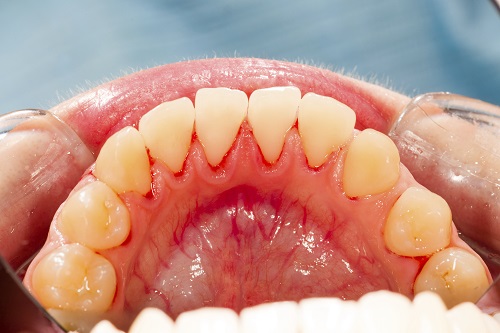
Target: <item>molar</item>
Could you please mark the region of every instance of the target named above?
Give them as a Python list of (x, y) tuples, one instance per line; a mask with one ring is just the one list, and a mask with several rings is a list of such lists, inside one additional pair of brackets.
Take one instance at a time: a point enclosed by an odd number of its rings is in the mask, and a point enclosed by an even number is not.
[(307, 93), (300, 102), (298, 116), (298, 128), (302, 143), (303, 149), (310, 167), (318, 167), (322, 165), (330, 154), (346, 144), (352, 136), (356, 120), (355, 112), (350, 108), (344, 104), (330, 97), (322, 96), (312, 93)]
[(232, 146), (240, 127), (247, 114), (248, 104), (248, 99), (245, 93), (239, 90), (234, 90), (226, 88), (204, 88), (197, 91), (195, 99), (195, 130), (199, 140), (203, 146), (208, 163), (212, 166), (217, 166)]
[(34, 292), (41, 304), (46, 308), (59, 309), (73, 311), (104, 312), (110, 307), (114, 298), (117, 283), (115, 271), (113, 265), (102, 256), (79, 244), (68, 244), (57, 248), (42, 258), (35, 268), (32, 277), (32, 284)]
[(425, 291), (432, 291), (440, 295), (446, 305), (450, 308), (463, 302), (476, 302), (482, 296), (489, 286), (488, 278), (484, 267), (479, 259), (472, 254), (460, 248), (454, 247), (450, 247), (431, 256), (422, 269), (415, 282), (414, 288), (415, 294)]
[(150, 191), (151, 185), (151, 179), (149, 159), (143, 139), (141, 135), (135, 128), (128, 126), (117, 132), (108, 139), (103, 146), (96, 160), (95, 165), (94, 176), (108, 185), (116, 192), (120, 194), (129, 191), (134, 191), (144, 195)]
[(95, 181), (86, 185), (75, 193), (71, 194), (67, 201), (62, 206), (59, 223), (60, 232), (71, 242), (79, 243), (92, 249), (97, 250), (109, 249), (120, 245), (125, 241), (129, 234), (130, 230), (130, 216), (127, 208), (121, 200), (111, 188), (104, 183), (99, 181)]
[(177, 100), (163, 103), (153, 109), (144, 115), (139, 122), (139, 131), (142, 135), (152, 157), (160, 160), (165, 163), (172, 172), (176, 173), (181, 171), (191, 143), (194, 126), (195, 114), (193, 103), (186, 96)]
[(413, 257), (430, 255), (444, 248), (450, 244), (452, 229), (452, 222), (451, 211), (446, 201), (436, 194), (422, 188), (410, 187), (400, 196), (390, 211), (384, 229), (384, 239), (387, 246), (392, 252), (404, 256)]
[(297, 112), (301, 98), (301, 93), (299, 89), (295, 87), (290, 86), (288, 87), (277, 87), (255, 90), (251, 95), (249, 99), (248, 112), (248, 122), (252, 128), (253, 134), (266, 161), (272, 164), (276, 162), (281, 154), (287, 133), (297, 120)]
[(342, 181), (345, 194), (349, 197), (355, 197), (379, 194), (389, 190), (395, 185), (399, 178), (400, 170), (400, 159), (398, 151), (393, 141), (384, 134), (372, 129), (366, 129), (358, 134), (353, 140), (350, 145), (345, 160)]

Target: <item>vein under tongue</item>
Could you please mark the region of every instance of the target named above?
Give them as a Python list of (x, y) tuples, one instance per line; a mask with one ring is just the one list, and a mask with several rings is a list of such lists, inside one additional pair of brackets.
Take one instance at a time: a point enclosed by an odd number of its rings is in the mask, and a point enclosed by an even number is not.
[(155, 306), (163, 309), (174, 318), (182, 312), (204, 306), (219, 306), (232, 308), (238, 311), (245, 307), (269, 301), (294, 300), (316, 296), (334, 296), (346, 299), (355, 299), (372, 290), (388, 289), (411, 295), (413, 281), (420, 263), (388, 253), (381, 236), (382, 220), (401, 189), (397, 188), (383, 199), (388, 203), (374, 205), (374, 200), (362, 202), (347, 199), (341, 192), (338, 154), (318, 170), (308, 169), (295, 128), (286, 143), (282, 156), (276, 166), (265, 165), (256, 145), (244, 141), (253, 140), (250, 135), (241, 134), (221, 167), (212, 169), (206, 164), (199, 143), (195, 143), (182, 175), (173, 176), (161, 163), (153, 164), (153, 200), (131, 193), (121, 196), (131, 211), (132, 231), (127, 243), (106, 253), (117, 269), (119, 283), (114, 307), (116, 311), (126, 309), (136, 312), (147, 306)]

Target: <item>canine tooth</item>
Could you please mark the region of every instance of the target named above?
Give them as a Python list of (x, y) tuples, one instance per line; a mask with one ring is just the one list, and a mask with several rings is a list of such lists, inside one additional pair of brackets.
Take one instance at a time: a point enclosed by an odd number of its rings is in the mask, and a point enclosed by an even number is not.
[(32, 283), (34, 292), (40, 302), (45, 308), (49, 308), (95, 312), (104, 312), (109, 308), (114, 298), (117, 282), (114, 268), (110, 262), (102, 256), (79, 244), (66, 244), (54, 250), (41, 259), (33, 271)]
[(206, 333), (234, 333), (238, 332), (239, 324), (239, 319), (237, 314), (232, 310), (225, 308), (201, 308), (196, 310), (185, 312), (180, 314), (175, 323), (176, 332), (191, 333), (203, 332)]
[(290, 86), (286, 87), (277, 87), (255, 90), (251, 95), (249, 99), (248, 112), (248, 121), (252, 128), (253, 134), (266, 161), (270, 163), (275, 163), (278, 159), (282, 151), (285, 139), (287, 133), (297, 120), (297, 113), (299, 104), (301, 97), (301, 92), (297, 87)]
[(129, 234), (130, 230), (130, 218), (128, 209), (112, 189), (104, 183), (99, 181), (95, 181), (86, 185), (75, 193), (71, 194), (62, 207), (59, 224), (60, 230), (67, 238), (71, 243), (79, 243), (92, 249), (102, 250), (112, 248), (120, 245), (125, 241)]
[(452, 222), (451, 210), (445, 200), (438, 195), (433, 193), (428, 190), (419, 188), (410, 187), (401, 195), (392, 208), (389, 214), (385, 225), (384, 236), (385, 242), (388, 248), (393, 252), (400, 255), (412, 257), (429, 255), (438, 251), (449, 245), (451, 240)]
[(299, 304), (299, 332), (304, 333), (331, 332), (342, 333), (355, 332), (359, 331), (358, 303), (354, 301), (346, 301), (336, 298), (313, 298), (301, 300)]
[(116, 192), (121, 193), (129, 191), (134, 191), (144, 195), (150, 191), (151, 185), (151, 179), (149, 159), (143, 139), (141, 135), (135, 128), (128, 126), (111, 136), (104, 144), (96, 160), (94, 174), (98, 179), (104, 182)]
[(139, 131), (142, 135), (146, 144), (149, 149), (151, 156), (164, 162), (169, 168), (174, 173), (181, 171), (191, 143), (194, 125), (195, 112), (193, 104), (189, 98), (185, 97), (173, 101), (162, 103), (144, 115), (139, 122)]
[(483, 320), (487, 328), (487, 332), (490, 333), (495, 333), (500, 332), (500, 323), (499, 321), (495, 319), (495, 316), (491, 316), (487, 314), (483, 313)]
[(218, 165), (231, 147), (235, 139), (241, 125), (247, 114), (248, 103), (248, 99), (245, 93), (239, 90), (234, 90), (226, 88), (204, 88), (197, 91), (195, 99), (195, 127), (198, 138), (203, 146), (208, 163), (213, 166)]
[(448, 321), (454, 332), (460, 333), (463, 332), (487, 332), (487, 328), (484, 320), (483, 319), (483, 314), (478, 307), (469, 302), (459, 304), (452, 309), (447, 312)]
[(333, 151), (338, 150), (341, 146), (345, 145), (352, 135), (356, 119), (356, 116), (353, 110), (344, 104), (332, 98), (311, 93), (307, 93), (300, 102), (298, 116), (298, 128), (301, 138), (302, 144), (309, 166), (314, 167), (318, 167), (322, 165)]
[(413, 310), (409, 299), (402, 295), (387, 291), (370, 292), (359, 299), (358, 303), (359, 313), (359, 320), (361, 328), (360, 332), (378, 332), (391, 333), (408, 332), (412, 328)]
[(422, 269), (415, 282), (414, 288), (415, 294), (428, 290), (439, 294), (449, 308), (463, 302), (476, 302), (479, 298), (486, 290), (489, 284), (485, 269), (479, 259), (472, 254), (461, 248), (451, 247), (432, 255)]
[(166, 333), (174, 331), (174, 324), (173, 320), (162, 311), (156, 308), (146, 308), (140, 312), (140, 314), (136, 318), (129, 329), (128, 333)]
[(372, 129), (366, 129), (358, 134), (351, 143), (345, 159), (343, 178), (343, 186), (345, 193), (348, 197), (353, 197), (371, 195), (382, 193), (392, 188), (396, 183), (399, 178), (399, 167), (400, 159), (398, 151), (395, 145), (391, 139), (385, 135)]
[(252, 333), (256, 332), (263, 333), (269, 332), (276, 333), (291, 333), (298, 332), (298, 304), (294, 302), (277, 302), (273, 303), (267, 303), (248, 308), (243, 309), (240, 314), (240, 332), (247, 333)]
[(436, 294), (429, 292), (424, 292), (415, 296), (413, 303), (414, 314), (413, 327), (415, 333), (450, 333), (452, 332), (446, 317), (447, 309), (440, 297)]

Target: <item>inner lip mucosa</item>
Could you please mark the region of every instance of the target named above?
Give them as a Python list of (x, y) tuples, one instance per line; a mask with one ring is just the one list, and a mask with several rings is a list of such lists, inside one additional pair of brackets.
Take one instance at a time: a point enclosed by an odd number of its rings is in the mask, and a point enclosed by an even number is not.
[[(352, 197), (345, 194), (343, 180), (345, 160), (352, 137), (337, 150), (331, 153), (325, 163), (318, 167), (309, 166), (302, 145), (296, 121), (288, 133), (278, 160), (272, 163), (266, 161), (246, 119), (240, 127), (232, 145), (220, 164), (213, 166), (207, 160), (202, 143), (194, 133), (187, 157), (180, 172), (173, 172), (162, 162), (149, 155), (151, 182), (150, 192), (142, 194), (128, 190), (118, 195), (130, 213), (130, 231), (126, 239), (117, 246), (93, 251), (112, 263), (116, 273), (116, 290), (107, 313), (121, 313), (124, 320), (128, 313), (135, 313), (148, 306), (158, 307), (174, 318), (185, 311), (205, 306), (228, 307), (238, 311), (245, 307), (266, 302), (289, 300), (297, 301), (305, 297), (330, 296), (354, 300), (371, 291), (386, 289), (413, 297), (415, 280), (431, 254), (419, 256), (399, 255), (388, 249), (383, 237), (385, 221), (394, 204), (409, 187), (421, 188), (402, 165), (397, 182), (380, 193)], [(47, 255), (61, 246), (73, 242), (60, 231), (59, 222), (64, 203), (54, 218), (46, 244), (28, 271), (26, 285), (33, 291), (31, 278), (36, 267)], [(95, 167), (91, 166), (73, 193), (96, 181)], [(453, 232), (446, 247), (470, 250), (456, 235), (456, 229), (450, 225)], [(490, 280), (489, 273), (485, 271), (484, 278)], [(360, 133), (354, 130), (354, 138)]]

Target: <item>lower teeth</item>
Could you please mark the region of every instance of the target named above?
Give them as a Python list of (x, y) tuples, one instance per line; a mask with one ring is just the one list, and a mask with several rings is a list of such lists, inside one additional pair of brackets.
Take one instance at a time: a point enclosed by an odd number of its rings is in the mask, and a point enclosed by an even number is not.
[[(153, 308), (148, 308), (142, 311), (131, 326), (129, 333), (156, 332), (240, 332), (248, 333), (255, 332), (311, 333), (330, 332), (417, 332), (500, 332), (500, 324), (492, 317), (483, 313), (473, 303), (463, 303), (448, 311), (437, 294), (429, 292), (418, 294), (413, 302), (399, 294), (386, 291), (377, 291), (363, 296), (358, 302), (346, 301), (336, 298), (321, 298), (305, 299), (298, 303), (292, 302), (280, 302), (263, 304), (244, 309), (239, 316), (232, 310), (220, 308), (203, 308), (182, 313), (175, 322), (160, 310)], [(108, 321), (102, 321), (92, 329), (91, 333), (113, 333), (120, 332)]]

